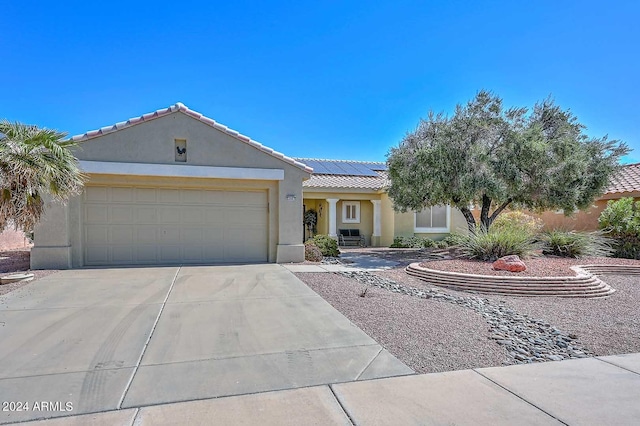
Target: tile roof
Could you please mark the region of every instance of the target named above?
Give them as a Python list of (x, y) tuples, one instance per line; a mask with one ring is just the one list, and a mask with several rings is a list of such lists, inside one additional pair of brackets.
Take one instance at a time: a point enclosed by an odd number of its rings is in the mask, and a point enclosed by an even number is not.
[(368, 176), (352, 176), (340, 175), (318, 174), (312, 174), (311, 178), (303, 182), (303, 188), (323, 188), (346, 189), (360, 189), (381, 190), (386, 186), (387, 182), (386, 173), (380, 171), (377, 177)]
[(616, 175), (611, 180), (611, 182), (606, 192), (608, 194), (614, 193), (635, 192), (640, 192), (640, 163), (636, 163), (634, 164), (624, 165)]
[(113, 125), (104, 127), (71, 137), (72, 141), (83, 141), (91, 139), (159, 118), (179, 111), (235, 138), (287, 163), (295, 166), (309, 173), (313, 172), (312, 168), (296, 160), (263, 145), (258, 142), (207, 117), (197, 112), (190, 109), (183, 104), (179, 102), (169, 107), (145, 114), (141, 116), (132, 118), (126, 121), (117, 123)]
[[(303, 188), (351, 189), (380, 190), (387, 186), (388, 182), (386, 170), (386, 164), (382, 162), (374, 162), (347, 160), (335, 160), (304, 158), (296, 158), (297, 161), (314, 165), (319, 172), (314, 171), (310, 179), (303, 182)], [(349, 174), (349, 170), (353, 170), (353, 167), (363, 166), (369, 169), (370, 173)], [(327, 170), (333, 170), (333, 173), (328, 173)], [(338, 167), (341, 165), (348, 166), (343, 168)]]

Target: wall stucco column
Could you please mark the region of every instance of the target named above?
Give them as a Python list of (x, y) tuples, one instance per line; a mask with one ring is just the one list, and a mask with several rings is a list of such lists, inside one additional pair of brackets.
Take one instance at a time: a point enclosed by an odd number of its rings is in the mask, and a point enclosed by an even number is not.
[(336, 227), (337, 223), (337, 202), (340, 200), (336, 198), (329, 198), (325, 200), (329, 203), (328, 210), (329, 210), (328, 215), (329, 221), (329, 226), (328, 233), (329, 231), (329, 236), (333, 237), (337, 237)]
[(371, 246), (379, 246), (382, 233), (381, 218), (381, 200), (370, 200), (373, 205), (373, 233), (371, 239)]

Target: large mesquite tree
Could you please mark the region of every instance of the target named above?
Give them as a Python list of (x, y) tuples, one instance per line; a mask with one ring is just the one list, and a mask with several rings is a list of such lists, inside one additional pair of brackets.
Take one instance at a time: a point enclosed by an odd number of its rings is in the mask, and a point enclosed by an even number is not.
[(421, 121), (415, 131), (407, 134), (397, 147), (391, 148), (387, 160), (390, 185), (388, 192), (398, 211), (419, 210), (434, 205), (449, 204), (461, 210), (471, 231), (476, 229), (477, 223), (470, 209), (471, 204), (481, 207), (480, 224), (487, 231), (499, 214), (510, 206), (538, 211), (562, 208), (566, 214), (589, 207), (595, 199), (604, 193), (612, 175), (618, 168), (618, 160), (630, 150), (620, 141), (589, 137), (584, 132), (585, 128), (569, 110), (563, 110), (550, 100), (537, 103), (530, 112), (527, 108), (504, 108), (501, 98), (487, 91), (481, 91), (464, 106), (458, 105), (452, 117), (431, 113)]

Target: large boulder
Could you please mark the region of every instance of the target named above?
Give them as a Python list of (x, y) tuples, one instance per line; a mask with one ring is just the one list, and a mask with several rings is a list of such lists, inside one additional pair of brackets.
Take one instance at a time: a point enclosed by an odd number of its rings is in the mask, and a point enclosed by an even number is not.
[(524, 262), (516, 255), (510, 255), (497, 259), (492, 265), (494, 270), (503, 270), (513, 272), (521, 272), (526, 270), (526, 266)]

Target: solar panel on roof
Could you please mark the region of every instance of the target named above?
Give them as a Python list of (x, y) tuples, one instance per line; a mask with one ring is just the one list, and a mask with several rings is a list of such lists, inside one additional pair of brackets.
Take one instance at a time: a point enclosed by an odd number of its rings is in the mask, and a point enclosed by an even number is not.
[(363, 163), (354, 163), (353, 166), (358, 170), (361, 175), (366, 176), (377, 176), (377, 173), (370, 168), (367, 164)]
[(364, 176), (375, 177), (379, 175), (375, 171), (387, 169), (385, 163), (351, 161), (329, 160), (303, 159), (297, 159), (300, 161), (314, 169), (313, 174), (326, 174), (352, 176)]

